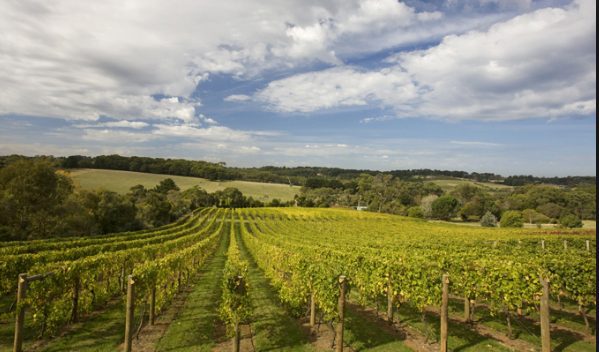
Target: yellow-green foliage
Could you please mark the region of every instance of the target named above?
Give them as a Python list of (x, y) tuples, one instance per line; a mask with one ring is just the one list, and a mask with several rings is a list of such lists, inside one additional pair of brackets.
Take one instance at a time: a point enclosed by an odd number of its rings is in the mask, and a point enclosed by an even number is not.
[[(335, 282), (339, 275), (346, 275), (361, 301), (374, 300), (385, 297), (390, 279), (394, 294), (402, 299), (396, 302), (407, 302), (421, 309), (439, 303), (441, 298), (441, 276), (449, 272), (452, 293), (472, 298), (485, 299), (493, 309), (515, 311), (526, 301), (531, 308), (538, 300), (541, 288), (538, 276), (543, 275), (551, 279), (554, 295), (561, 290), (565, 295), (586, 305), (595, 303), (595, 237), (588, 231), (524, 229), (479, 228), (429, 222), (397, 216), (336, 209), (271, 208), (267, 209), (244, 209), (239, 211), (245, 222), (242, 232), (242, 239), (278, 290), (282, 300), (292, 306), (298, 307), (306, 304), (310, 292), (315, 295), (318, 307), (329, 319), (335, 316), (338, 288)], [(590, 240), (590, 250), (586, 251), (585, 240)], [(564, 238), (570, 241), (566, 250), (563, 245)], [(545, 240), (545, 250), (541, 246), (541, 240)]]
[(252, 305), (248, 295), (249, 285), (247, 281), (248, 277), (248, 263), (241, 258), (240, 251), (238, 246), (237, 239), (239, 224), (235, 222), (232, 215), (229, 237), (230, 237), (229, 248), (227, 254), (227, 260), (223, 271), (222, 292), (221, 303), (219, 309), (221, 318), (227, 325), (227, 329), (229, 334), (233, 333), (236, 324), (247, 322), (251, 318), (252, 310)]

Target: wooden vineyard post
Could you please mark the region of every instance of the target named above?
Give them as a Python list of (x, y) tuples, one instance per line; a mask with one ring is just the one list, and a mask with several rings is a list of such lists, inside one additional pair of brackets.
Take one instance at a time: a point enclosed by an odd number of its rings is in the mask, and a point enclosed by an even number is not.
[(155, 324), (155, 312), (156, 292), (156, 286), (155, 283), (152, 287), (150, 295), (150, 309), (149, 316), (150, 324), (153, 325)]
[(316, 309), (315, 294), (314, 290), (312, 290), (310, 300), (310, 326), (313, 327), (315, 326), (316, 320)]
[(564, 249), (565, 250), (567, 250), (568, 247), (567, 240), (565, 240), (563, 241)]
[(447, 352), (448, 325), (448, 305), (449, 287), (448, 289), (449, 281), (449, 274), (444, 274), (442, 278), (442, 302), (441, 311), (440, 334), (440, 352)]
[(590, 241), (588, 240), (584, 241), (586, 242), (586, 248), (587, 252), (590, 252)]
[(124, 345), (125, 349), (125, 352), (131, 352), (132, 348), (133, 330), (134, 330), (133, 323), (134, 325), (135, 293), (135, 280), (133, 275), (128, 275), (127, 292), (126, 310), (125, 331), (125, 341)]
[[(233, 352), (239, 352), (240, 350), (240, 342), (241, 338), (240, 323), (238, 319), (237, 317), (234, 326), (234, 337), (232, 349)], [(245, 292), (246, 288), (245, 281), (243, 276), (237, 276), (238, 282), (237, 286), (235, 287), (235, 291), (239, 294), (243, 292)]]
[(40, 280), (52, 274), (52, 272), (42, 274), (38, 274), (30, 276), (24, 273), (19, 274), (18, 278), (17, 305), (17, 313), (15, 323), (15, 332), (14, 337), (13, 352), (22, 352), (23, 335), (24, 331), (25, 309), (25, 300), (29, 282)]
[(125, 288), (125, 279), (126, 281), (125, 273), (126, 269), (125, 267), (125, 263), (123, 263), (123, 265), (121, 269), (121, 273), (119, 279), (120, 291), (123, 292), (124, 292)]
[(342, 274), (339, 278), (339, 293), (340, 293), (338, 301), (338, 321), (336, 327), (335, 342), (336, 348), (336, 352), (343, 352), (343, 341), (344, 319), (345, 300), (346, 284), (347, 286), (346, 277)]
[(26, 296), (27, 282), (27, 274), (21, 273), (18, 277), (17, 310), (16, 320), (15, 327), (15, 332), (14, 339), (13, 352), (22, 352), (23, 333), (24, 325), (25, 313), (24, 300)]
[(465, 297), (464, 300), (464, 321), (467, 323), (471, 322), (470, 302), (470, 301), (468, 297)]
[(388, 322), (389, 324), (393, 324), (393, 306), (394, 300), (393, 289), (390, 275), (388, 275), (387, 292), (387, 316)]
[(542, 287), (542, 294), (540, 304), (541, 336), (542, 352), (551, 352), (550, 337), (550, 320), (549, 297), (549, 280), (541, 276), (540, 280)]
[(541, 246), (544, 251), (545, 248), (545, 241), (543, 240), (541, 240)]
[(80, 286), (80, 278), (76, 276), (73, 289), (72, 304), (72, 314), (71, 321), (74, 323), (78, 322), (78, 317), (79, 319), (78, 312), (79, 308), (78, 307), (79, 296)]
[(239, 322), (237, 321), (236, 320), (234, 327), (234, 338), (232, 351), (235, 352), (239, 352), (240, 350), (240, 342), (241, 338)]

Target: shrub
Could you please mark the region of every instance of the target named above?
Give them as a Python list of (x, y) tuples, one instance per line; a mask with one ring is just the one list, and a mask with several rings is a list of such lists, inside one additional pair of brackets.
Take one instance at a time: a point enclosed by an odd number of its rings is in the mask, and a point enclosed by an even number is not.
[(522, 213), (519, 211), (506, 211), (502, 216), (500, 222), (500, 226), (503, 227), (516, 227), (518, 228), (523, 226), (523, 220)]
[(480, 221), (481, 226), (484, 227), (496, 227), (497, 223), (497, 218), (489, 211), (487, 211), (483, 216)]
[(536, 211), (537, 210), (531, 209), (526, 209), (522, 211), (522, 215), (525, 221), (531, 224), (537, 224), (548, 223), (550, 220), (550, 218), (543, 214)]
[(419, 218), (423, 218), (424, 216), (423, 210), (418, 206), (413, 206), (415, 207), (410, 207), (407, 212), (407, 215), (410, 217)]
[(575, 215), (571, 214), (568, 214), (560, 218), (559, 222), (561, 227), (570, 228), (579, 228), (583, 226), (583, 224), (581, 220)]

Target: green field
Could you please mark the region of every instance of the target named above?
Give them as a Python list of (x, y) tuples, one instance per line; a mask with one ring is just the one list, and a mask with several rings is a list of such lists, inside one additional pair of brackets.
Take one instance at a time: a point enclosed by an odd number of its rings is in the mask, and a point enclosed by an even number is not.
[(459, 178), (447, 177), (427, 177), (422, 179), (425, 181), (432, 182), (438, 185), (446, 192), (452, 191), (452, 190), (461, 185), (467, 184), (476, 186), (484, 189), (490, 191), (510, 190), (514, 187), (506, 185), (490, 182), (479, 182), (471, 180)]
[(202, 178), (156, 174), (144, 173), (126, 171), (91, 169), (78, 169), (68, 172), (78, 186), (85, 190), (100, 189), (105, 189), (123, 194), (128, 192), (131, 187), (140, 184), (147, 188), (151, 188), (155, 186), (162, 180), (166, 178), (172, 178), (182, 191), (197, 185), (211, 193), (218, 190), (222, 190), (228, 187), (234, 187), (239, 189), (244, 195), (249, 196), (262, 201), (269, 201), (275, 198), (284, 201), (292, 200), (299, 191), (300, 187), (281, 184), (277, 184), (241, 181), (212, 181)]

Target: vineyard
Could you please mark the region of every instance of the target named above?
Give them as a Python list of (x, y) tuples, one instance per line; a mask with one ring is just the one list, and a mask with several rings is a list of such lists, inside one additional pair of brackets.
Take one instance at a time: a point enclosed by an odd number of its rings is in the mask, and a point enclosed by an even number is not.
[[(440, 351), (508, 351), (512, 350), (595, 351), (596, 320), (596, 234), (587, 230), (477, 228), (429, 222), (390, 215), (334, 209), (274, 208), (217, 209), (205, 207), (167, 226), (150, 230), (91, 237), (0, 243), (0, 351), (78, 351), (271, 350), (313, 351), (317, 350)], [(92, 344), (89, 331), (107, 322), (114, 325), (98, 328)]]

